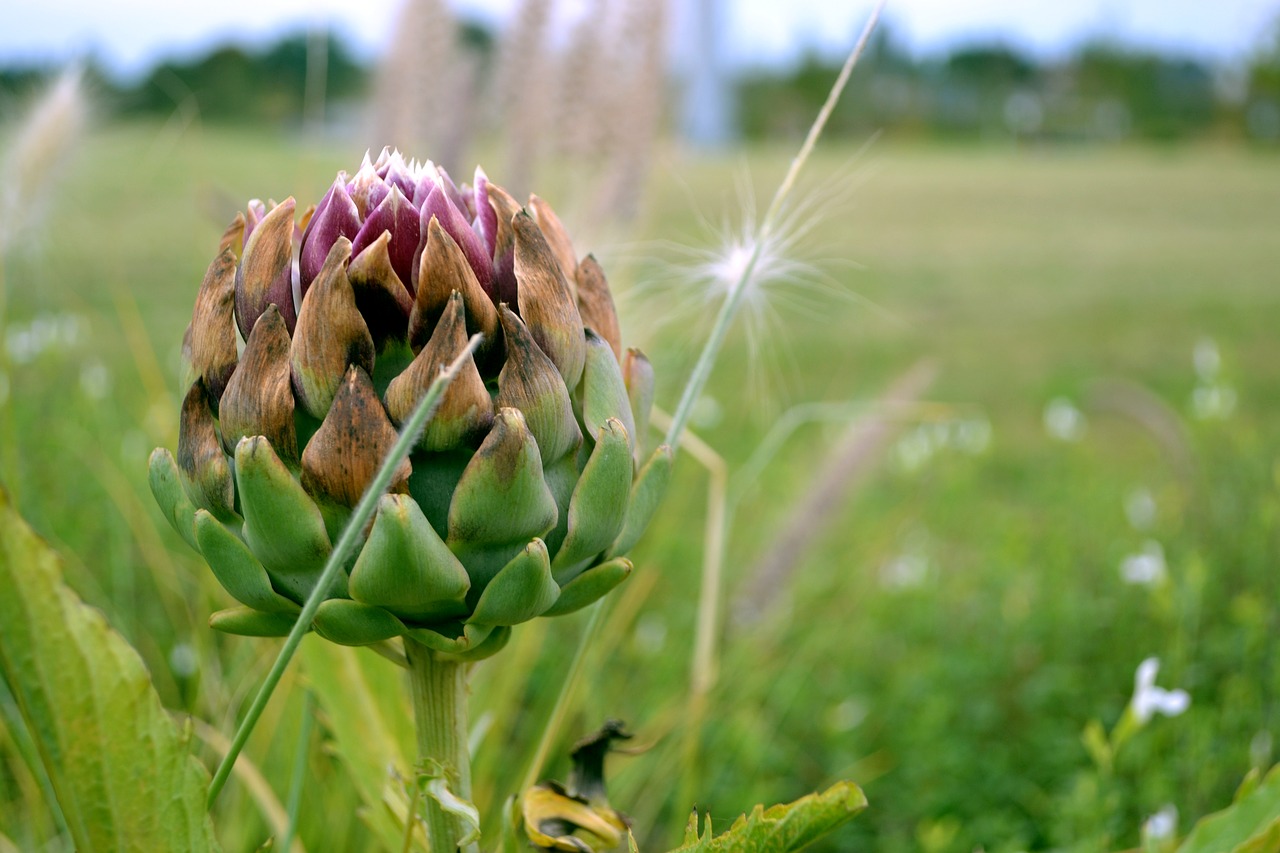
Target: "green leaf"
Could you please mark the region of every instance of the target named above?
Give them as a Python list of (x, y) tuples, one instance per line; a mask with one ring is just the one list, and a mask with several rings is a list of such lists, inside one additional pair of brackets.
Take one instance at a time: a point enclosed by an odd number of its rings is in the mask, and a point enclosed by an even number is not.
[[(413, 756), (417, 753), (412, 714), (400, 670), (388, 661), (363, 650), (308, 639), (301, 644), (300, 653), (304, 674), (324, 712), (321, 719), (331, 735), (332, 750), (344, 765), (359, 794), (363, 806), (358, 813), (369, 828), (377, 849), (401, 851), (404, 834), (404, 823), (409, 801), (404, 783), (413, 778)], [(425, 846), (421, 832), (416, 833), (419, 850)]]
[(811, 794), (792, 803), (768, 808), (757, 806), (749, 816), (743, 814), (726, 832), (712, 838), (709, 818), (702, 838), (697, 838), (696, 821), (691, 819), (690, 826), (686, 831), (686, 843), (671, 853), (710, 853), (714, 851), (732, 851), (736, 853), (788, 853), (799, 850), (852, 819), (866, 807), (867, 802), (860, 788), (851, 782), (839, 782), (824, 792)]
[(62, 582), (58, 557), (29, 529), (0, 490), (0, 636), (0, 668), (13, 691), (78, 850), (218, 850), (218, 845), (204, 804), (209, 775), (192, 755), (187, 733), (178, 731), (152, 688), (144, 664), (127, 642), (110, 628), (100, 612), (83, 604)]
[(1262, 782), (1230, 806), (1199, 821), (1179, 849), (1178, 853), (1265, 853), (1280, 849), (1280, 764), (1270, 771)]

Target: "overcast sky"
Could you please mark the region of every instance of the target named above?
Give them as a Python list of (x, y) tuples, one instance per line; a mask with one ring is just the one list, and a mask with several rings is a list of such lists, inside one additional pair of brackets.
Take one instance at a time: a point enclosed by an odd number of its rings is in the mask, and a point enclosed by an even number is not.
[[(215, 2), (181, 3), (157, 0), (0, 0), (0, 62), (58, 60), (91, 51), (117, 71), (137, 73), (160, 56), (194, 54), (216, 41), (232, 37), (261, 42), (285, 30), (325, 21), (350, 34), (353, 44), (367, 56), (386, 40), (401, 0), (219, 0)], [(1046, 54), (1062, 53), (1088, 37), (1106, 36), (1137, 45), (1176, 49), (1208, 59), (1230, 61), (1258, 48), (1265, 31), (1280, 19), (1280, 0), (907, 0), (889, 0), (886, 16), (913, 51), (925, 54), (963, 41), (996, 38)], [(806, 45), (837, 54), (847, 49), (869, 10), (870, 0), (723, 0), (728, 18), (725, 42), (738, 62), (787, 60)], [(453, 6), (499, 25), (518, 4), (517, 0), (454, 0)], [(557, 0), (563, 18), (570, 19), (586, 6), (585, 0)], [(686, 8), (693, 0), (671, 0), (674, 7)]]

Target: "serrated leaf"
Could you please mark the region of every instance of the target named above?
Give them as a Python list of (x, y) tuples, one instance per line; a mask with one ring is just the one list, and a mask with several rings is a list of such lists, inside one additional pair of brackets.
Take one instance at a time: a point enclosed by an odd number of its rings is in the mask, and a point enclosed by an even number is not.
[(750, 815), (741, 815), (728, 830), (713, 838), (709, 831), (701, 838), (684, 844), (671, 853), (710, 853), (714, 851), (732, 851), (736, 853), (788, 853), (799, 850), (852, 819), (866, 807), (867, 802), (861, 788), (850, 782), (839, 782), (823, 792), (811, 794), (789, 804), (773, 806), (767, 809), (757, 805)]
[[(299, 648), (304, 673), (323, 712), (323, 721), (331, 736), (333, 749), (353, 780), (364, 807), (359, 812), (380, 849), (400, 851), (404, 835), (404, 820), (408, 806), (403, 780), (412, 779), (413, 757), (416, 750), (413, 716), (399, 670), (391, 663), (364, 650), (307, 640)], [(424, 841), (419, 831), (414, 838)]]
[(62, 582), (60, 559), (26, 525), (0, 490), (0, 644), (0, 666), (17, 699), (78, 850), (219, 850), (205, 806), (209, 775), (191, 754), (187, 735), (178, 730), (159, 701), (140, 657), (109, 625), (100, 612), (82, 603)]
[(1178, 849), (1178, 853), (1264, 853), (1280, 849), (1280, 765), (1276, 765), (1254, 789), (1227, 808), (1201, 819)]

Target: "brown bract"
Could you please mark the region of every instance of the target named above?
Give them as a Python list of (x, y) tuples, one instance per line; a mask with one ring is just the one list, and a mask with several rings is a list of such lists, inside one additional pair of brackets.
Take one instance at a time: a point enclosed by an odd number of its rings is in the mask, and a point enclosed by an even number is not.
[(293, 327), (295, 316), (291, 275), (292, 243), (295, 227), (294, 221), (295, 201), (291, 196), (271, 209), (252, 231), (245, 244), (236, 282), (236, 318), (242, 337), (247, 340), (254, 324), (268, 304), (276, 303), (288, 327)]
[(236, 332), (234, 322), (234, 291), (236, 271), (236, 259), (230, 248), (224, 248), (210, 265), (196, 297), (191, 326), (190, 356), (193, 369), (204, 380), (204, 385), (215, 404), (220, 400), (237, 363)]
[[(466, 346), (468, 340), (464, 314), (463, 296), (455, 290), (430, 339), (410, 365), (389, 384), (385, 396), (386, 407), (394, 423), (399, 426), (409, 419), (422, 397), (443, 369), (452, 363)], [(418, 444), (421, 449), (442, 451), (478, 443), (493, 422), (493, 403), (473, 359), (468, 358), (461, 370), (445, 390), (436, 412), (429, 422)]]
[(462, 249), (433, 215), (429, 222), (426, 245), (420, 260), (418, 285), (409, 325), (409, 343), (415, 351), (425, 345), (455, 291), (462, 295), (467, 334), (482, 333), (485, 337), (482, 346), (487, 349), (495, 339), (498, 322), (494, 304), (482, 288)]
[(346, 273), (354, 291), (356, 304), (364, 318), (376, 347), (380, 349), (385, 340), (392, 337), (403, 340), (406, 335), (410, 314), (414, 301), (392, 265), (388, 247), (391, 239), (391, 232), (385, 231), (351, 261)]
[(292, 380), (297, 399), (309, 413), (318, 418), (324, 418), (349, 366), (360, 366), (367, 374), (372, 373), (375, 356), (374, 341), (357, 307), (354, 292), (346, 273), (345, 264), (350, 254), (351, 242), (341, 236), (331, 249), (318, 276), (304, 298), (291, 345)]
[(192, 496), (195, 503), (221, 517), (231, 515), (234, 505), (234, 488), (229, 465), (220, 445), (214, 421), (201, 380), (197, 379), (192, 385), (184, 399), (180, 416), (177, 463), (195, 492)]
[(551, 463), (577, 447), (581, 440), (581, 431), (574, 416), (568, 391), (555, 365), (535, 342), (525, 323), (504, 304), (499, 309), (506, 345), (507, 357), (498, 379), (499, 389), (495, 402), (495, 406), (517, 409), (523, 413), (528, 429), (537, 442), (543, 465)]
[(535, 218), (560, 266), (562, 273), (571, 286), (575, 283), (578, 261), (570, 238), (563, 224), (549, 204), (536, 195), (531, 195), (529, 206), (532, 210)]
[(220, 422), (223, 444), (228, 454), (234, 454), (237, 441), (246, 436), (265, 436), (281, 458), (296, 462), (298, 456), (297, 437), (294, 419), (295, 404), (291, 385), (290, 340), (284, 321), (275, 305), (269, 305), (256, 324), (250, 336), (238, 367), (227, 386), (220, 408)]
[[(355, 506), (397, 440), (397, 434), (387, 415), (368, 375), (362, 368), (353, 366), (346, 372), (323, 424), (307, 445), (302, 456), (302, 485), (312, 496), (347, 506)], [(406, 493), (412, 464), (406, 459), (397, 468), (390, 488), (392, 492)]]
[(614, 302), (603, 269), (593, 256), (588, 254), (579, 265), (577, 271), (577, 301), (583, 325), (591, 329), (608, 342), (618, 360), (622, 361), (621, 332)]
[(575, 300), (545, 237), (533, 219), (526, 212), (519, 212), (511, 221), (515, 236), (514, 268), (518, 284), (518, 312), (541, 349), (556, 366), (569, 390), (577, 387), (585, 362), (586, 348), (582, 319)]

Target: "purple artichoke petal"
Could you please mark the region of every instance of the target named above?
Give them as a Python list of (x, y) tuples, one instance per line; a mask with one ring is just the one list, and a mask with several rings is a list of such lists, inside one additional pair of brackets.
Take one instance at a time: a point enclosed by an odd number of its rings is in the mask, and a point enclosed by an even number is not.
[(497, 215), (489, 201), (489, 182), (486, 174), (478, 165), (475, 172), (473, 189), (475, 213), (473, 227), (481, 238), (484, 243), (488, 255), (492, 260), (496, 249), (498, 225)]
[(366, 152), (365, 157), (360, 169), (347, 187), (361, 219), (365, 218), (382, 202), (389, 190), (385, 182), (378, 175)]
[(461, 247), (483, 290), (492, 297), (493, 264), (480, 238), (472, 229), (459, 209), (449, 201), (444, 190), (438, 185), (427, 197), (422, 206), (420, 225), (420, 233), (425, 234), (432, 215), (437, 218), (444, 229)]
[(412, 276), (414, 260), (420, 240), (421, 228), (418, 211), (397, 185), (393, 185), (384, 200), (368, 217), (353, 240), (353, 256), (357, 256), (385, 231), (392, 233), (388, 250), (392, 266), (402, 283), (407, 283), (412, 296)]
[(436, 167), (440, 177), (439, 185), (447, 198), (459, 212), (463, 214), (465, 218), (470, 219), (471, 217), (464, 199), (461, 192), (443, 167)]
[(304, 295), (318, 274), (333, 244), (342, 236), (354, 240), (361, 228), (356, 207), (346, 188), (344, 175), (339, 175), (313, 215), (303, 236), (299, 261), (300, 279), (300, 294)]

